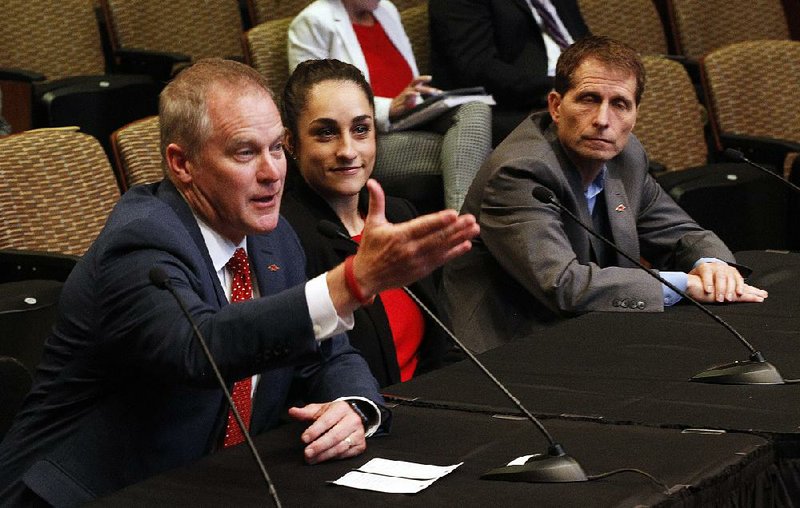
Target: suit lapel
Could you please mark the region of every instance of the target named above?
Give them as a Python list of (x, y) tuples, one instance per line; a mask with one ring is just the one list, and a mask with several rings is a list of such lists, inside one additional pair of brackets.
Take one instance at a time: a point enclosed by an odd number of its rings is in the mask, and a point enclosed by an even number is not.
[(341, 2), (329, 2), (333, 13), (333, 20), (335, 29), (341, 38), (341, 42), (340, 49), (348, 55), (353, 65), (358, 68), (363, 70), (368, 82), (370, 78), (368, 74), (366, 60), (362, 51), (349, 17), (346, 10)]
[[(620, 171), (616, 163), (612, 161), (608, 163), (608, 171), (605, 184), (605, 196), (608, 218), (614, 241), (619, 248), (635, 259), (640, 256), (636, 219), (636, 211), (631, 207), (623, 184), (618, 175)], [(628, 260), (617, 254), (617, 266), (632, 266)]]
[(516, 5), (518, 7), (532, 18), (531, 8), (530, 7), (526, 0), (511, 0), (509, 3)]
[(188, 204), (178, 190), (169, 180), (165, 179), (160, 183), (157, 196), (161, 199), (173, 209), (186, 229), (190, 237), (195, 244), (204, 261), (207, 271), (206, 276), (208, 277), (207, 281), (214, 288), (217, 299), (218, 306), (221, 307), (228, 304), (227, 299), (221, 286), (201, 232), (196, 220)]

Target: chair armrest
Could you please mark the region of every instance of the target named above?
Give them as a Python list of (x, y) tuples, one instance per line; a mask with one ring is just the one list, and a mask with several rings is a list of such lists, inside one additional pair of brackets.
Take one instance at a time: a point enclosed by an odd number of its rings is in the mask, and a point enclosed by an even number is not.
[(26, 251), (11, 249), (2, 249), (0, 253), (0, 282), (9, 282), (34, 279), (40, 279), (64, 281), (80, 258), (76, 256), (34, 251)]
[(25, 69), (15, 68), (0, 68), (0, 80), (13, 81), (18, 81), (30, 83), (46, 80), (43, 74)]
[(736, 149), (742, 152), (747, 158), (757, 162), (773, 166), (780, 174), (783, 174), (784, 163), (788, 154), (794, 152), (800, 152), (800, 143), (782, 139), (732, 134), (728, 134), (722, 133), (720, 137), (723, 147)]
[(145, 74), (149, 75), (157, 82), (166, 82), (171, 78), (174, 65), (181, 63), (191, 62), (191, 58), (186, 54), (144, 50), (133, 48), (118, 49), (115, 53), (117, 64), (116, 72), (128, 74)]

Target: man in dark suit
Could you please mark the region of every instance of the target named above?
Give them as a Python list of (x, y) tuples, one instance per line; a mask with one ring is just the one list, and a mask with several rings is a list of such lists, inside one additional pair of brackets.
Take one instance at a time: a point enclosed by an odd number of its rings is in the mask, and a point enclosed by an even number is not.
[(451, 319), (457, 332), (470, 347), (482, 351), (516, 338), (531, 337), (537, 328), (555, 320), (588, 311), (633, 312), (657, 312), (679, 300), (679, 296), (582, 229), (555, 205), (533, 199), (532, 191), (540, 186), (551, 190), (560, 203), (636, 259), (644, 257), (667, 279), (696, 299), (706, 302), (763, 301), (767, 293), (745, 284), (738, 270), (725, 261), (735, 261), (732, 254), (716, 235), (699, 227), (649, 176), (647, 155), (631, 133), (644, 86), (644, 70), (635, 50), (602, 36), (582, 38), (561, 55), (557, 67), (554, 90), (548, 95), (549, 111), (530, 116), (502, 142), (479, 172), (468, 193), (463, 210), (476, 215), (482, 231), (471, 252), (445, 266), (445, 286)]
[(64, 285), (59, 316), (46, 345), (33, 389), (0, 448), (0, 499), (11, 504), (74, 506), (240, 441), (210, 367), (174, 297), (150, 283), (147, 276), (154, 266), (164, 271), (196, 321), (252, 432), (273, 428), (284, 415), (310, 423), (302, 435), (305, 461), (312, 463), (357, 455), (366, 448), (366, 437), (388, 423), (375, 382), (364, 361), (341, 332), (352, 326), (352, 313), (380, 289), (408, 283), (469, 248), (469, 239), (478, 232), (473, 218), (464, 220), (447, 211), (395, 226), (383, 217), (383, 194), (376, 182), (369, 182), (374, 204), (370, 207), (363, 246), (352, 262), (306, 282), (304, 253), (294, 232), (278, 214), (286, 168), (282, 145), (284, 129), (265, 79), (250, 67), (218, 59), (199, 62), (181, 73), (161, 94), (162, 155), (169, 178), (156, 184), (134, 188), (123, 196), (100, 235)]
[(493, 95), (498, 104), (493, 109), (493, 147), (506, 137), (532, 110), (546, 107), (546, 95), (552, 87), (552, 79), (556, 61), (564, 43), (568, 44), (588, 33), (575, 0), (428, 0), (431, 37), (431, 68), (434, 84), (442, 89), (482, 86)]

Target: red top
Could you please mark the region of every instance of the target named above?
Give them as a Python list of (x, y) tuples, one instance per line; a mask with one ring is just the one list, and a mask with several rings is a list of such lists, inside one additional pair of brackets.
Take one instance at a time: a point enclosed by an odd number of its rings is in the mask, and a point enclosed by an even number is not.
[(370, 78), (370, 84), (375, 96), (394, 98), (409, 84), (414, 77), (410, 65), (391, 41), (379, 22), (376, 20), (372, 26), (366, 26), (353, 24), (354, 30), (365, 57)]
[[(412, 378), (418, 363), (418, 351), (424, 335), (425, 325), (421, 310), (413, 299), (403, 289), (388, 289), (379, 294), (387, 317), (395, 346), (397, 360), (400, 371), (401, 381), (406, 381)], [(352, 240), (360, 243), (361, 235), (355, 235)]]

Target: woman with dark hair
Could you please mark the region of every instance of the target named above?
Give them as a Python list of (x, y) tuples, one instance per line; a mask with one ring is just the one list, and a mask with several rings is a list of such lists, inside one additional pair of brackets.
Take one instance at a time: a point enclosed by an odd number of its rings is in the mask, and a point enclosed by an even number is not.
[[(362, 72), (375, 93), (374, 125), (381, 134), (379, 143), (381, 158), (378, 170), (381, 179), (405, 178), (429, 174), (433, 165), (443, 179), (444, 203), (446, 207), (459, 210), (473, 178), (491, 150), (491, 111), (488, 105), (478, 102), (464, 104), (421, 126), (419, 130), (396, 132), (392, 130), (393, 123), (421, 100), (421, 96), (438, 93), (437, 89), (428, 86), (431, 76), (420, 75), (412, 48), (397, 9), (389, 0), (316, 0), (299, 13), (289, 26), (287, 54), (290, 72), (302, 61), (313, 59), (336, 59), (352, 64)], [(426, 138), (440, 138), (435, 144), (436, 149), (424, 148)], [(408, 195), (413, 200), (417, 200), (412, 188)]]
[[(293, 180), (283, 197), (281, 212), (296, 230), (307, 255), (307, 271), (309, 276), (324, 272), (356, 252), (368, 204), (365, 186), (373, 171), (376, 152), (375, 114), (372, 91), (361, 72), (351, 65), (335, 60), (310, 60), (300, 64), (289, 79), (284, 90), (281, 111), (286, 131), (285, 147), (292, 161), (287, 178)], [(351, 343), (363, 353), (381, 387), (400, 382), (459, 358), (440, 329), (402, 289), (381, 292), (373, 303), (354, 312), (354, 328), (349, 334)], [(417, 215), (408, 201), (386, 196), (386, 217), (389, 222), (405, 221)], [(412, 291), (439, 316), (433, 280), (429, 277), (411, 285)], [(342, 236), (330, 238), (318, 230), (321, 220), (333, 223)]]

